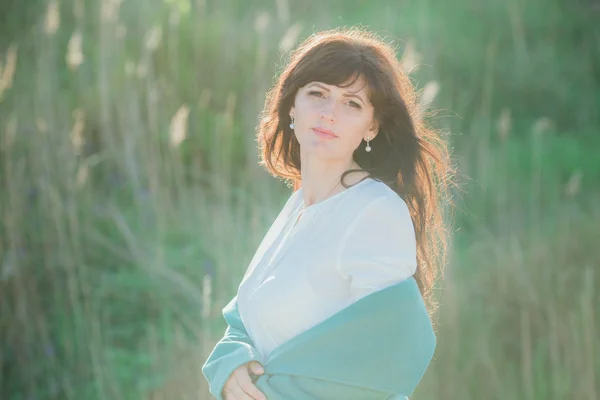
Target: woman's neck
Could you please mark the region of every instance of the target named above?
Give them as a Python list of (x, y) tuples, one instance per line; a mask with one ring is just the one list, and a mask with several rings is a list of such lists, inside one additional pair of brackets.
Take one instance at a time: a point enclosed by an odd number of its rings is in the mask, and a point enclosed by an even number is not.
[(351, 186), (361, 181), (367, 174), (354, 160), (337, 163), (324, 163), (319, 160), (310, 160), (307, 162), (303, 161), (301, 169), (303, 194), (304, 203), (305, 207), (309, 207), (347, 189), (340, 183), (341, 177), (346, 170), (355, 169), (361, 170), (361, 172), (354, 172), (347, 175), (344, 182)]

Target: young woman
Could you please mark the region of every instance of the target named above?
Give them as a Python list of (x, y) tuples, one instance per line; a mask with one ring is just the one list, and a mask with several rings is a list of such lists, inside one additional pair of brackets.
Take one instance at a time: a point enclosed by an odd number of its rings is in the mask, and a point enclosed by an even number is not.
[(445, 142), (423, 124), (411, 84), (391, 47), (371, 33), (359, 29), (337, 30), (316, 33), (301, 44), (267, 97), (258, 135), (263, 164), (272, 175), (292, 181), (295, 190), (263, 239), (232, 301), (223, 309), (227, 330), (204, 364), (203, 371), (213, 395), (219, 399), (403, 399), (411, 394), (431, 361), (436, 341), (430, 316), (436, 308), (430, 292), (444, 259), (446, 239), (441, 208), (451, 174)]

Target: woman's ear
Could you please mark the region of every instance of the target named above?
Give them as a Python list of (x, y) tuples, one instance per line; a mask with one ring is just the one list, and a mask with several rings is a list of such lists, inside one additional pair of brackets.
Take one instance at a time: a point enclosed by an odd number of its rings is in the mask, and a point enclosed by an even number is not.
[(371, 139), (370, 140), (374, 139), (378, 134), (379, 132), (379, 125), (378, 121), (373, 121), (373, 122), (370, 128), (369, 127), (368, 135)]
[(289, 113), (290, 118), (292, 118), (294, 116), (295, 108), (296, 107), (292, 106)]

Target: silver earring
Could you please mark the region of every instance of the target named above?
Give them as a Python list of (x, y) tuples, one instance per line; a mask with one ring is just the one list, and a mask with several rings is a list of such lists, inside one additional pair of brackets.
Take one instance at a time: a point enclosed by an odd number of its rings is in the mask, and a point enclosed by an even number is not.
[(291, 122), (289, 126), (291, 129), (294, 129), (295, 125), (294, 127), (294, 118), (292, 115), (291, 120)]
[(371, 137), (368, 137), (366, 138), (367, 144), (365, 148), (365, 151), (368, 152), (372, 151), (371, 150), (371, 148), (369, 144), (370, 138)]

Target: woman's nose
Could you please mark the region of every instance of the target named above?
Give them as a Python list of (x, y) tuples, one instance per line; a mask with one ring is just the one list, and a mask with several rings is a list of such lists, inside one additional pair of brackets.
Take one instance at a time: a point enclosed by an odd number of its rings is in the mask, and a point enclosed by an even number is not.
[(335, 104), (330, 103), (321, 110), (320, 115), (321, 119), (327, 122), (331, 123), (335, 122)]

